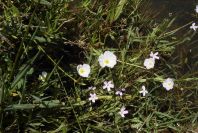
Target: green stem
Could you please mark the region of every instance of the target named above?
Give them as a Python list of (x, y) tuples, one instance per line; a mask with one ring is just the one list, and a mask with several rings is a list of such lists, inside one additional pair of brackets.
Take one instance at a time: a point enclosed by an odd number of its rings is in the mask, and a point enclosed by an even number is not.
[(125, 62), (118, 60), (117, 59), (118, 62), (126, 64), (132, 66), (137, 67), (142, 69), (146, 69), (144, 67), (133, 64)]
[(83, 133), (83, 131), (77, 116), (75, 110), (74, 111), (74, 106), (73, 105), (68, 97), (68, 95), (67, 91), (64, 86), (61, 79), (59, 74), (58, 73), (59, 80), (60, 80), (62, 85), (64, 88), (65, 94), (71, 107), (72, 107), (72, 111), (73, 111), (75, 117), (80, 129), (81, 133)]
[[(71, 97), (68, 97), (66, 89), (64, 87), (65, 95), (67, 95), (67, 98), (71, 107), (68, 107), (64, 105), (59, 102), (58, 103), (54, 103), (52, 99), (52, 101), (42, 101), (42, 103), (26, 104), (15, 104), (7, 106), (4, 110), (1, 111), (16, 110), (31, 110), (37, 108), (47, 109), (52, 108), (59, 108), (64, 110), (67, 109), (72, 109), (74, 114), (75, 114), (76, 119), (79, 125), (79, 128), (80, 126), (81, 128), (80, 123), (75, 112), (74, 107), (82, 106), (88, 103), (90, 101), (84, 100), (80, 101), (76, 103), (73, 103), (70, 101), (75, 99)], [(98, 96), (99, 100), (112, 100), (113, 96), (109, 95), (105, 95), (101, 96)], [(135, 99), (136, 96), (132, 97), (134, 96), (128, 95), (124, 95), (126, 96), (122, 96), (122, 99), (128, 100), (132, 100)]]
[[(0, 101), (0, 116), (1, 114), (0, 118), (1, 116), (0, 121), (0, 130), (2, 133), (1, 129), (2, 131), (3, 117), (3, 104), (4, 92), (4, 88), (3, 84), (5, 83), (2, 83), (2, 87), (0, 91), (1, 91), (0, 94), (1, 92)], [(3, 82), (3, 79), (2, 80)]]
[(18, 63), (19, 59), (20, 58), (23, 47), (23, 43), (21, 43), (16, 56), (12, 69), (10, 77), (10, 81), (13, 80), (15, 70)]
[(100, 68), (97, 74), (96, 79), (94, 82), (94, 86), (95, 85), (97, 84), (99, 75), (102, 69), (103, 68)]

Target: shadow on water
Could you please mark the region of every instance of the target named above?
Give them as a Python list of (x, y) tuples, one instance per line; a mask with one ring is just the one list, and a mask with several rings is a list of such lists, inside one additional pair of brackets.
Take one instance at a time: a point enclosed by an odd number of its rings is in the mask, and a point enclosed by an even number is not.
[[(178, 28), (176, 27), (180, 27), (188, 23), (190, 23), (189, 25), (179, 32), (178, 31), (178, 36), (179, 36), (183, 35), (190, 30), (190, 24), (194, 22), (198, 24), (198, 15), (195, 11), (196, 5), (198, 4), (198, 0), (196, 3), (196, 0), (150, 0), (151, 2), (151, 6), (155, 13), (156, 12), (160, 12), (157, 18), (159, 21), (164, 18), (171, 17), (176, 17), (175, 23), (174, 23), (173, 27)], [(184, 71), (186, 71), (184, 73), (189, 70), (197, 71), (198, 69), (198, 35), (195, 35), (190, 42), (189, 44), (185, 43), (176, 48), (175, 54), (178, 58), (180, 63), (181, 62), (185, 62), (184, 63), (186, 67)], [(192, 33), (193, 35), (193, 30)]]

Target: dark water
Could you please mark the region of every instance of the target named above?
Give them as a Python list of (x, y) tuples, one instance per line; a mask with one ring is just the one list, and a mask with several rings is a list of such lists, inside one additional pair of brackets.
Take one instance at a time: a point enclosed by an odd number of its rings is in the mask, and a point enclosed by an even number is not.
[[(169, 17), (177, 17), (173, 26), (175, 27), (179, 27), (185, 25), (185, 24), (194, 22), (198, 25), (198, 13), (195, 12), (196, 5), (198, 4), (198, 0), (149, 0), (151, 1), (153, 10), (159, 13), (158, 18), (156, 19), (161, 19)], [(186, 62), (186, 63), (190, 68), (188, 69), (192, 69), (196, 71), (198, 70), (198, 33), (196, 33), (196, 34), (188, 44), (183, 44), (178, 47), (175, 52), (180, 62)], [(189, 31), (190, 29), (190, 24), (178, 33), (178, 35), (182, 35)], [(192, 33), (193, 35), (193, 30)]]
[(196, 16), (195, 9), (197, 3), (198, 5), (198, 0), (197, 2), (194, 0), (151, 0), (152, 4), (152, 5), (156, 10), (161, 11), (161, 17), (169, 17), (170, 14), (177, 17), (177, 18), (176, 22), (181, 25), (182, 24), (186, 24), (186, 23), (191, 21), (195, 21), (197, 20), (195, 14)]

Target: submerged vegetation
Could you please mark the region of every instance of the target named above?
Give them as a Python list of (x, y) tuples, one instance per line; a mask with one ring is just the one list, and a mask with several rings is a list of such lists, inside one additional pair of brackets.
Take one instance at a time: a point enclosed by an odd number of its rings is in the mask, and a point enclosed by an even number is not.
[[(196, 33), (188, 27), (190, 27), (191, 23), (176, 28), (172, 27), (175, 18), (167, 18), (159, 22), (155, 18), (155, 13), (150, 12), (148, 1), (136, 0), (85, 0), (81, 1), (75, 0), (33, 0), (28, 1), (18, 0), (13, 1), (9, 0), (0, 3), (0, 98), (0, 120), (1, 132), (31, 132), (35, 133), (44, 132), (56, 133), (63, 132), (99, 133), (144, 132), (183, 132), (192, 131), (193, 127), (197, 125), (198, 115), (198, 81), (197, 61), (188, 64), (190, 57), (184, 56), (183, 58), (173, 53), (178, 46), (184, 44), (188, 44)], [(178, 37), (178, 33), (187, 27), (188, 31)]]

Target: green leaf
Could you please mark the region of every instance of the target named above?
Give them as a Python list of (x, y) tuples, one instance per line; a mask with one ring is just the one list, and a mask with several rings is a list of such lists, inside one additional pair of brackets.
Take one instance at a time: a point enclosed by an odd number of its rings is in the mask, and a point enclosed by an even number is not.
[(120, 0), (120, 1), (117, 7), (115, 12), (114, 19), (113, 21), (117, 20), (122, 12), (123, 10), (124, 5), (126, 4), (127, 0)]
[(5, 110), (21, 110), (28, 109), (32, 109), (36, 107), (36, 105), (32, 104), (15, 104), (13, 105), (9, 105), (8, 108), (7, 106)]
[(11, 90), (17, 89), (15, 88), (18, 83), (27, 75), (29, 71), (31, 71), (32, 66), (31, 68), (31, 66), (39, 54), (41, 52), (38, 52), (35, 56), (24, 65), (19, 69), (21, 71), (19, 71), (11, 85)]
[[(67, 125), (66, 127), (65, 123), (61, 123), (61, 124), (56, 130), (48, 132), (51, 133), (59, 133), (57, 132), (65, 133), (67, 132)], [(61, 132), (61, 131), (62, 131), (63, 132)]]
[(140, 78), (139, 79), (138, 77), (137, 82), (143, 83), (146, 82), (146, 79)]
[(18, 8), (13, 5), (12, 4), (11, 10), (12, 8), (13, 16), (16, 17), (20, 15), (19, 9), (18, 11)]
[(34, 68), (30, 68), (30, 69), (27, 73), (28, 75), (32, 75), (34, 71)]
[(35, 36), (33, 39), (41, 43), (43, 43), (47, 42), (47, 39), (43, 37)]
[(34, 2), (44, 5), (51, 6), (51, 3), (46, 0), (34, 0)]
[(19, 71), (19, 72), (15, 78), (11, 85), (11, 90), (15, 88), (16, 84), (18, 86), (19, 85), (20, 87), (21, 82), (23, 79), (23, 78), (27, 73), (30, 69), (31, 68), (29, 64), (27, 65), (24, 67), (23, 67), (22, 71)]
[(54, 108), (63, 106), (59, 100), (52, 100), (50, 101), (42, 101), (41, 103), (29, 104), (16, 104), (10, 105), (5, 108), (5, 110), (24, 110), (33, 109), (37, 107), (38, 108)]
[(39, 122), (37, 123), (30, 123), (29, 125), (33, 127), (39, 126), (43, 126), (45, 125)]
[(132, 121), (131, 128), (140, 129), (138, 128), (142, 127), (143, 122), (138, 118), (133, 118)]
[(36, 100), (34, 101), (38, 102), (42, 101), (40, 98), (34, 95), (30, 95)]
[(51, 108), (58, 107), (62, 106), (62, 105), (59, 100), (53, 100), (49, 101), (42, 101), (42, 102), (39, 106), (39, 108)]

